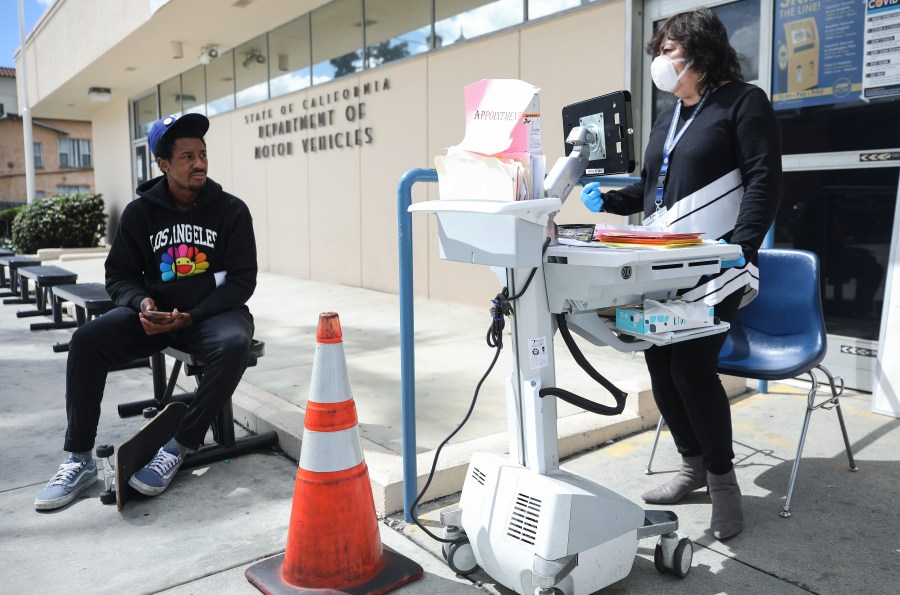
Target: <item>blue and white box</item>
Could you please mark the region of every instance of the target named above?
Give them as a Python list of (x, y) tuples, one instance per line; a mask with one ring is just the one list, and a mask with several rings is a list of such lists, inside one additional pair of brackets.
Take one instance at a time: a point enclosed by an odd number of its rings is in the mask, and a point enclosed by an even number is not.
[(715, 325), (714, 308), (702, 303), (688, 303), (677, 300), (662, 302), (651, 300), (645, 300), (642, 306), (620, 307), (616, 309), (616, 328), (628, 332), (648, 335)]

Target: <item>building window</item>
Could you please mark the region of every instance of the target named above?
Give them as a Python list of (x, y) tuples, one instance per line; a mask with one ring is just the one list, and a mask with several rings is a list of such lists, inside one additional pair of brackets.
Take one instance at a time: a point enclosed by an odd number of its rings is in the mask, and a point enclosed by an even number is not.
[(59, 138), (59, 166), (62, 168), (92, 168), (91, 155), (90, 140), (82, 139), (71, 139)]
[(235, 48), (235, 69), (236, 107), (241, 107), (266, 100), (269, 96), (268, 81), (268, 56), (267, 35), (262, 35)]
[(150, 94), (134, 102), (133, 110), (134, 139), (146, 138), (153, 123), (159, 118), (157, 100), (157, 94), (155, 91)]
[(60, 195), (85, 194), (90, 194), (91, 191), (89, 186), (83, 185), (57, 185), (57, 194)]
[(416, 0), (366, 0), (365, 7), (366, 25), (365, 29), (366, 41), (366, 68), (374, 68), (386, 63), (409, 56), (420, 54), (430, 50), (431, 28), (431, 8), (429, 4)]
[(36, 190), (35, 193), (35, 199), (42, 199), (46, 197), (46, 192), (42, 190)]
[(527, 0), (528, 14), (528, 19), (531, 20), (540, 18), (574, 8), (580, 7), (598, 0)]
[(181, 75), (172, 78), (160, 84), (158, 92), (161, 117), (172, 115), (180, 116), (182, 113), (182, 90)]
[(270, 53), (269, 67), (270, 89), (271, 96), (275, 97), (306, 88), (311, 85), (310, 27), (310, 18), (307, 14), (272, 31), (268, 37)]
[(466, 8), (475, 4), (475, 8), (467, 8), (461, 11), (459, 2), (448, 0), (435, 0), (435, 47), (444, 47), (522, 23), (524, 19), (524, 7), (523, 0), (511, 0), (481, 1), (473, 3), (463, 3)]
[(184, 113), (198, 113), (206, 115), (206, 95), (204, 66), (199, 65), (184, 73), (181, 78), (182, 82), (181, 108)]
[(43, 168), (43, 160), (42, 143), (35, 142), (33, 143), (34, 163), (34, 168)]
[(362, 5), (360, 0), (337, 0), (314, 10), (311, 14), (313, 78), (313, 84), (318, 84), (358, 72), (362, 69), (363, 30), (362, 25)]
[(234, 93), (235, 89), (234, 72), (234, 50), (221, 53), (206, 66), (206, 84), (208, 100), (207, 109), (207, 116), (213, 116), (235, 109), (235, 98)]
[[(152, 93), (133, 101), (133, 140), (144, 139), (156, 118), (173, 113), (203, 113), (210, 117), (380, 66), (395, 61), (524, 24), (528, 20), (577, 9), (603, 0), (441, 0), (332, 0), (293, 20), (219, 55), (210, 61), (159, 84)], [(761, 0), (736, 0), (740, 3), (756, 2)]]

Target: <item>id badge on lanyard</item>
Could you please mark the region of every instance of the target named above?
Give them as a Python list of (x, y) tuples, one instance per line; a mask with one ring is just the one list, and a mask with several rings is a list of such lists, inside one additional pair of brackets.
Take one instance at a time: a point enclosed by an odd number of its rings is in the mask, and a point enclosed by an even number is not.
[(649, 216), (643, 220), (642, 225), (646, 227), (650, 227), (662, 230), (666, 229), (665, 216), (667, 212), (667, 207), (657, 202), (656, 210)]
[(709, 85), (706, 91), (690, 117), (676, 136), (675, 132), (682, 107), (682, 102), (680, 98), (676, 104), (664, 147), (662, 164), (658, 176), (655, 200), (656, 212), (647, 218), (643, 224), (647, 225), (653, 225), (652, 221), (659, 223), (662, 219), (661, 211), (665, 212), (666, 208), (663, 203), (665, 183), (671, 154), (680, 139), (699, 113), (705, 104), (712, 91), (713, 85)]

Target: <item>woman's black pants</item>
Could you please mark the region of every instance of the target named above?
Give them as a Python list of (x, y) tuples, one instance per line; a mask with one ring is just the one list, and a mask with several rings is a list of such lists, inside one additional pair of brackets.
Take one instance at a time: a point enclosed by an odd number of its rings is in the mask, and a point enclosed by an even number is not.
[[(703, 456), (704, 466), (713, 474), (726, 474), (733, 468), (732, 429), (729, 400), (717, 372), (718, 355), (726, 337), (726, 332), (713, 335), (664, 346), (653, 346), (645, 351), (645, 358), (651, 378), (652, 389), (656, 403), (671, 432), (678, 451), (683, 457)], [(737, 290), (715, 307), (715, 316), (727, 322), (731, 321), (737, 311), (743, 292)]]

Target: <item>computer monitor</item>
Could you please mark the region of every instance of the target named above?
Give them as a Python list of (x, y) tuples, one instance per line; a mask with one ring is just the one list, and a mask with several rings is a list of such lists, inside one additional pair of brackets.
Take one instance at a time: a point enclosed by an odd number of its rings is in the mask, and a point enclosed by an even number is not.
[[(590, 143), (589, 163), (584, 174), (585, 177), (631, 173), (635, 169), (634, 146), (634, 133), (633, 129), (630, 92), (623, 90), (565, 106), (562, 111), (563, 123), (563, 137), (567, 138), (573, 128), (579, 126), (584, 127), (594, 134), (593, 142)], [(572, 147), (566, 146), (565, 153), (570, 151)]]

